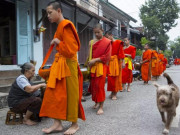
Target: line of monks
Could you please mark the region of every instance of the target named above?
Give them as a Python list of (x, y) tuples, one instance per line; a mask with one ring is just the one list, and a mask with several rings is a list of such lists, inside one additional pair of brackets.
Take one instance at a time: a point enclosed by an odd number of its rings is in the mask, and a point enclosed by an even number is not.
[(89, 42), (90, 53), (90, 57), (92, 53), (92, 57), (89, 61), (88, 64), (90, 68), (91, 77), (90, 82), (89, 90), (88, 90), (92, 95), (92, 100), (96, 103), (93, 107), (94, 109), (98, 109), (97, 113), (98, 115), (103, 114), (103, 106), (105, 99), (105, 88), (106, 76), (108, 81), (107, 86), (107, 91), (109, 91), (112, 93), (108, 96), (113, 100), (117, 100), (117, 93), (126, 89), (126, 82), (127, 84), (127, 91), (130, 92), (130, 83), (132, 83), (133, 77), (132, 71), (133, 69), (133, 65), (132, 61), (135, 57), (136, 53), (136, 49), (134, 46), (130, 45), (130, 41), (128, 37), (124, 38), (124, 42), (121, 40), (114, 40), (113, 35), (110, 31), (106, 32), (105, 36), (103, 36), (103, 32), (102, 25), (100, 24), (96, 24), (98, 25), (95, 25), (93, 30), (95, 35), (95, 38)]
[[(51, 23), (57, 22), (58, 26), (53, 39), (50, 44), (55, 45), (56, 49), (56, 53), (54, 61), (51, 67), (51, 69), (41, 108), (39, 113), (40, 117), (48, 117), (54, 119), (54, 123), (48, 128), (41, 129), (45, 133), (51, 133), (55, 131), (59, 132), (63, 130), (62, 120), (73, 122), (72, 123), (68, 130), (65, 131), (64, 134), (71, 135), (75, 133), (79, 128), (78, 123), (77, 125), (78, 118), (85, 120), (85, 115), (83, 107), (81, 103), (82, 92), (83, 88), (83, 81), (82, 74), (79, 67), (77, 59), (77, 53), (80, 49), (80, 42), (78, 34), (74, 25), (70, 20), (64, 19), (62, 12), (62, 8), (60, 2), (55, 1), (49, 3), (46, 9), (48, 18)], [(90, 72), (90, 82), (89, 91), (92, 95), (92, 101), (96, 102), (93, 108), (98, 109), (97, 114), (99, 115), (103, 114), (103, 106), (105, 99), (105, 89), (106, 77), (108, 78), (107, 91), (112, 91), (109, 97), (113, 100), (117, 100), (117, 93), (120, 91), (126, 90), (130, 93), (130, 84), (132, 83), (133, 77), (132, 71), (133, 69), (133, 60), (136, 54), (136, 48), (130, 44), (130, 40), (128, 37), (124, 38), (124, 42), (120, 40), (115, 40), (111, 32), (107, 32), (103, 37), (103, 30), (101, 24), (95, 25), (93, 31), (95, 36), (96, 37), (89, 42), (89, 55), (88, 64)], [(159, 77), (165, 69), (167, 61), (166, 62), (164, 56), (160, 51), (159, 54), (155, 51), (150, 50), (146, 44), (145, 48), (145, 52), (143, 54), (142, 68), (141, 69), (143, 80), (147, 83), (150, 79), (151, 72), (152, 72), (152, 76)]]
[(168, 63), (167, 59), (164, 55), (161, 50), (159, 50), (159, 54), (156, 50), (153, 50), (149, 49), (149, 45), (147, 43), (144, 48), (145, 51), (143, 52), (141, 66), (141, 71), (142, 79), (146, 85), (150, 79), (151, 81), (151, 75), (155, 81), (156, 80), (157, 80), (160, 75), (166, 70), (166, 64)]
[(180, 58), (175, 58), (174, 61), (174, 65), (180, 65)]

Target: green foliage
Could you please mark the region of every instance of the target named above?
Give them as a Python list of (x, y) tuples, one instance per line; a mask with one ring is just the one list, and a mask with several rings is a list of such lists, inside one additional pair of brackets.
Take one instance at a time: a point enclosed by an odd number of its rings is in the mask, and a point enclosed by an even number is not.
[(168, 42), (169, 38), (167, 34), (161, 34), (163, 35), (159, 35), (157, 40), (157, 44), (156, 42), (158, 48), (161, 50), (163, 50), (167, 49), (167, 46), (166, 46)]
[(165, 57), (169, 59), (172, 55), (174, 53), (169, 49), (165, 50), (164, 53)]
[(180, 58), (180, 37), (179, 37), (174, 41), (170, 41), (168, 44), (168, 46), (172, 52), (172, 54), (174, 58), (176, 57)]
[(149, 39), (148, 41), (146, 37), (142, 37), (140, 42), (142, 46), (143, 46), (148, 43), (150, 43)]
[(161, 50), (165, 50), (168, 39), (169, 39), (166, 33), (167, 32), (171, 29), (171, 28), (176, 26), (175, 20), (178, 19), (178, 14), (180, 10), (180, 9), (176, 0), (150, 0), (145, 2), (145, 5), (142, 5), (141, 9), (140, 7), (140, 17), (144, 26), (144, 31), (146, 36), (149, 40), (153, 37), (156, 37), (156, 41), (152, 42), (152, 46), (155, 47), (157, 43), (157, 45)]
[(136, 52), (136, 56), (141, 56), (142, 54), (142, 50), (141, 49), (137, 49)]

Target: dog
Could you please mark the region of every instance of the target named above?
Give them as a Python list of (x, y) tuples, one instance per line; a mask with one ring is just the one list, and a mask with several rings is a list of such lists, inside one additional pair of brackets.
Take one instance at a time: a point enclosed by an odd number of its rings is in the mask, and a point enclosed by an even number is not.
[[(168, 85), (160, 85), (156, 83), (154, 84), (157, 89), (157, 106), (161, 116), (162, 120), (163, 121), (165, 125), (165, 129), (163, 130), (163, 134), (169, 134), (169, 131), (171, 123), (173, 119), (176, 115), (176, 108), (178, 105), (180, 96), (179, 93), (179, 88), (175, 85), (170, 77), (167, 73), (164, 73), (163, 75), (167, 80)], [(165, 119), (165, 113), (167, 113), (167, 117)]]

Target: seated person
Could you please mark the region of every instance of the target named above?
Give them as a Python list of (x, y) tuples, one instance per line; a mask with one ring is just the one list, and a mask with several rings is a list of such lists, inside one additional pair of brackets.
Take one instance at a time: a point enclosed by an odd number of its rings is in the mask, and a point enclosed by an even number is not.
[(16, 78), (15, 82), (12, 84), (11, 89), (9, 93), (8, 100), (8, 105), (10, 108), (10, 110), (16, 113), (26, 113), (23, 120), (23, 123), (29, 125), (34, 125), (37, 123), (33, 121), (30, 118), (33, 114), (38, 115), (41, 107), (41, 102), (42, 104), (41, 98), (37, 96), (38, 89), (42, 87), (46, 87), (46, 84), (44, 83), (32, 86), (30, 83), (30, 79), (34, 76), (35, 72), (35, 68), (33, 64), (29, 63), (26, 63), (21, 66), (21, 73), (23, 74)]

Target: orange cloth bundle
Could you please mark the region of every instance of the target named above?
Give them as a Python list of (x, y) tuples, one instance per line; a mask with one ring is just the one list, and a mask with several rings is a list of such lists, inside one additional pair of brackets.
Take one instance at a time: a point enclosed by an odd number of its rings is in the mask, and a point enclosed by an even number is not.
[(111, 56), (111, 58), (109, 62), (109, 72), (110, 72), (109, 76), (118, 76), (119, 74), (119, 65), (117, 55), (113, 55), (115, 56)]
[(96, 73), (96, 77), (99, 77), (103, 75), (103, 64), (101, 63), (95, 63), (95, 65), (91, 67), (91, 73)]

